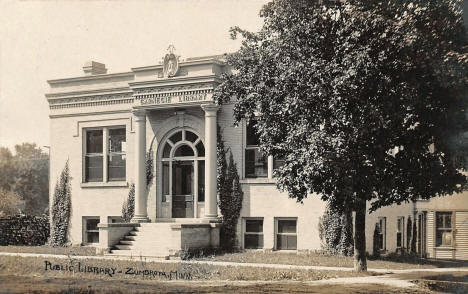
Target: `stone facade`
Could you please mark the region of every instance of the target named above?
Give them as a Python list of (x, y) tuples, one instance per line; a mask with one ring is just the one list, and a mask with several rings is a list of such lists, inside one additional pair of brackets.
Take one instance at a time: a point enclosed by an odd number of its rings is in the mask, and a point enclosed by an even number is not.
[[(83, 77), (49, 80), (50, 92), (46, 95), (50, 108), (51, 144), (51, 175), (50, 190), (52, 195), (56, 180), (68, 159), (70, 165), (72, 200), (72, 211), (70, 233), (70, 241), (74, 244), (95, 245), (105, 252), (132, 230), (132, 225), (120, 225), (122, 206), (127, 197), (130, 185), (135, 183), (135, 216), (133, 220), (135, 232), (140, 231), (148, 244), (151, 235), (148, 230), (155, 230), (154, 237), (158, 236), (157, 226), (136, 224), (142, 222), (167, 223), (172, 231), (170, 240), (179, 245), (168, 248), (211, 247), (219, 245), (219, 226), (215, 225), (219, 216), (216, 197), (216, 124), (220, 124), (225, 145), (231, 152), (239, 170), (244, 199), (237, 231), (237, 244), (240, 248), (249, 247), (268, 249), (314, 250), (321, 248), (318, 233), (318, 220), (326, 205), (317, 197), (310, 196), (302, 205), (276, 189), (275, 180), (272, 176), (273, 158), (266, 159), (265, 172), (256, 178), (246, 177), (246, 123), (242, 122), (239, 126), (233, 127), (233, 105), (215, 106), (212, 101), (213, 90), (220, 82), (221, 74), (229, 70), (221, 58), (216, 56), (179, 60), (171, 66), (172, 75), (166, 74), (164, 64), (135, 68), (128, 72), (108, 74), (103, 64), (92, 62), (86, 63)], [(197, 142), (202, 142), (204, 149), (186, 157), (177, 157), (177, 147), (188, 144), (195, 151)], [(124, 159), (124, 177), (112, 181), (115, 153), (119, 160)], [(148, 151), (152, 154), (153, 178), (146, 187), (145, 155)], [(187, 193), (192, 202), (185, 202), (186, 209), (174, 210), (177, 195), (175, 191)], [(111, 134), (117, 129), (124, 129), (125, 143), (119, 141), (116, 148)], [(177, 165), (181, 158), (190, 159), (192, 168)], [(164, 154), (168, 139), (172, 140), (172, 153)], [(170, 137), (179, 132), (186, 138), (178, 142)], [(97, 147), (88, 146), (96, 135), (99, 142)], [(165, 175), (163, 169), (170, 165), (172, 176)], [(200, 181), (203, 171), (194, 172), (204, 164), (204, 181)], [(188, 136), (198, 137), (195, 142), (189, 142)], [(203, 193), (205, 201), (196, 201)], [(173, 217), (180, 213), (186, 213), (185, 217)], [(167, 193), (168, 181), (173, 192)], [(252, 165), (257, 168), (258, 162)], [(196, 155), (203, 152), (203, 156)]]

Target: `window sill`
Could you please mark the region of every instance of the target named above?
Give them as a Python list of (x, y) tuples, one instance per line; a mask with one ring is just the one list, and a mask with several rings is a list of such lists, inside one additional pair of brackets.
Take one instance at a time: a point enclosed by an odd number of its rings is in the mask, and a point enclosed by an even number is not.
[(238, 181), (242, 184), (276, 184), (276, 179), (262, 178), (245, 178)]
[(439, 247), (434, 247), (434, 249), (439, 250), (448, 250), (446, 251), (452, 250), (456, 250), (456, 249), (455, 247), (445, 246), (437, 246)]
[(128, 187), (128, 183), (125, 181), (114, 181), (110, 182), (90, 182), (82, 183), (80, 184), (81, 188), (91, 188), (110, 187)]

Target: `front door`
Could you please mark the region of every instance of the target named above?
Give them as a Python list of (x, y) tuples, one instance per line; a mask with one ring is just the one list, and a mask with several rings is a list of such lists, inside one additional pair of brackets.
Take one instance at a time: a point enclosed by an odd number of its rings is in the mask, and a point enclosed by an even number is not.
[(194, 160), (186, 160), (180, 161), (175, 159), (172, 164), (172, 218), (194, 218), (194, 196), (193, 192)]

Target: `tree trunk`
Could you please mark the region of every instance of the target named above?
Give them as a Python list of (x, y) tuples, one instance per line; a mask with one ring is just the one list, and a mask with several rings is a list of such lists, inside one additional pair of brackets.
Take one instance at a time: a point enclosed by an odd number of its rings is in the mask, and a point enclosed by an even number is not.
[(354, 268), (356, 272), (360, 272), (367, 271), (366, 248), (365, 232), (366, 210), (366, 201), (361, 201), (356, 209), (355, 219), (354, 224)]

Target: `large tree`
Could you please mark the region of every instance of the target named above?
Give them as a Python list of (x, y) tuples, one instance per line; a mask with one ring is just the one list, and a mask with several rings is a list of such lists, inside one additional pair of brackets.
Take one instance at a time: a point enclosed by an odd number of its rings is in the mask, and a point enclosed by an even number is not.
[(45, 213), (48, 208), (49, 196), (49, 185), (48, 181), (49, 165), (49, 161), (48, 154), (43, 152), (35, 143), (23, 143), (15, 146), (15, 155), (13, 155), (8, 148), (0, 147), (0, 187), (7, 191), (15, 192), (19, 197), (24, 200), (24, 207), (23, 212), (32, 215), (39, 215)]
[(467, 80), (466, 53), (467, 40), (460, 9), (454, 0), (385, 0), (347, 1), (342, 4), (321, 4), (308, 0), (276, 0), (265, 5), (260, 13), (265, 23), (259, 32), (249, 32), (236, 27), (231, 30), (233, 37), (240, 33), (244, 38), (239, 51), (226, 57), (233, 69), (232, 73), (224, 76), (224, 81), (217, 89), (215, 96), (218, 103), (234, 102), (235, 122), (256, 116), (258, 134), (263, 152), (285, 158), (285, 164), (275, 172), (278, 187), (300, 202), (310, 194), (318, 195), (335, 209), (350, 207), (355, 211), (355, 270), (366, 271), (365, 222), (367, 202), (371, 211), (387, 205), (459, 192), (465, 188), (466, 178), (459, 170), (465, 166), (457, 158), (460, 142), (458, 134), (467, 129), (465, 117)]

